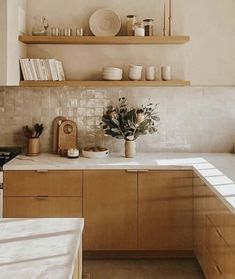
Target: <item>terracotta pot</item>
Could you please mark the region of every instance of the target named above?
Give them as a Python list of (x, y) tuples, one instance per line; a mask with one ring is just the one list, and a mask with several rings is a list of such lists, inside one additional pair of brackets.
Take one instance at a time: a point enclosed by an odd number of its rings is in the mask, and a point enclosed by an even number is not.
[(26, 155), (29, 156), (38, 156), (40, 153), (40, 142), (39, 138), (28, 138), (27, 147), (27, 151)]
[(136, 146), (135, 141), (125, 141), (125, 157), (127, 158), (131, 158), (135, 157), (136, 153)]

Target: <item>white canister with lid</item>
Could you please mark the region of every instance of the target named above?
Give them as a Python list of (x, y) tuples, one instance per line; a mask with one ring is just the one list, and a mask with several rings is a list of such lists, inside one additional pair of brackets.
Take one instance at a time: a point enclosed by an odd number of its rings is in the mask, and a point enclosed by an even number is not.
[(138, 23), (140, 22), (136, 23), (135, 22), (134, 31), (134, 36), (138, 36), (142, 37), (145, 36), (145, 31), (143, 23)]

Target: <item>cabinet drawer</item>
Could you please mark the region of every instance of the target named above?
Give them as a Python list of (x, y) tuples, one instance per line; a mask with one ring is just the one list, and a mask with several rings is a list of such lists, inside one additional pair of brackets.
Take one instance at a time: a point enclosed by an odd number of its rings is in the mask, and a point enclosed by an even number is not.
[(205, 259), (204, 272), (205, 274), (207, 279), (226, 279), (222, 276), (221, 272), (216, 265), (214, 261), (210, 255), (209, 251), (206, 248), (205, 251)]
[(46, 198), (40, 197), (4, 197), (4, 218), (35, 218), (42, 217), (40, 218), (46, 217), (82, 217), (82, 198), (78, 197), (50, 197)]
[(232, 250), (224, 240), (221, 234), (208, 218), (207, 217), (206, 223), (207, 221), (206, 228), (206, 246), (211, 256), (214, 260), (216, 265), (223, 276), (224, 278), (229, 279), (234, 279), (235, 277), (235, 266), (234, 268), (235, 260), (235, 254), (233, 254)]
[(64, 171), (4, 171), (4, 196), (23, 196), (27, 197), (42, 196), (65, 196), (82, 196), (82, 171), (69, 171)]

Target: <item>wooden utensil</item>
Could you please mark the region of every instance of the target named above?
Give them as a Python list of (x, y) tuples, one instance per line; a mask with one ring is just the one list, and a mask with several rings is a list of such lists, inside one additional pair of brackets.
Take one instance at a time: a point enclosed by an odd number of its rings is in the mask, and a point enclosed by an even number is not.
[(53, 121), (53, 143), (52, 150), (53, 148), (53, 153), (58, 153), (58, 133), (59, 125), (63, 123), (62, 122), (66, 120), (66, 118), (62, 116), (60, 116), (56, 117)]
[(77, 148), (77, 127), (76, 123), (70, 120), (66, 120), (62, 122), (63, 123), (59, 126), (58, 133), (58, 149), (60, 154), (67, 154), (67, 150), (71, 148)]

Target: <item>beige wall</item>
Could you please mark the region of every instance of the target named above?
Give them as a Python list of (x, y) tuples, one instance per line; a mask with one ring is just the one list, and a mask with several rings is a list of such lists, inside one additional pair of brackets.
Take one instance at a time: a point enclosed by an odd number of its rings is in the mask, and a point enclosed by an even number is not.
[(7, 35), (6, 29), (7, 19), (7, 8), (6, 1), (4, 0), (0, 0), (0, 52), (0, 85), (6, 84), (7, 70), (6, 72), (7, 58), (7, 51), (6, 47)]
[(0, 85), (18, 85), (20, 77), (19, 70), (19, 57), (26, 55), (26, 47), (18, 41), (18, 37), (19, 33), (26, 31), (26, 0), (0, 0)]
[[(235, 85), (235, 38), (234, 34), (235, 26), (235, 19), (234, 15), (235, 7), (235, 0), (172, 0), (173, 6), (173, 34), (185, 34), (191, 36), (191, 41), (183, 46), (63, 46), (30, 46), (28, 49), (28, 55), (43, 57), (54, 57), (63, 60), (68, 79), (96, 79), (100, 78), (100, 72), (103, 66), (112, 65), (127, 68), (130, 63), (136, 63), (146, 65), (161, 65), (170, 64), (173, 69), (173, 77), (176, 78), (191, 80), (193, 85)], [(125, 23), (125, 15), (135, 13), (140, 18), (153, 17), (156, 22), (156, 29), (157, 34), (162, 34), (163, 10), (163, 6), (164, 0), (151, 0), (145, 1), (127, 0), (101, 0), (97, 1), (89, 0), (52, 0), (48, 1), (44, 0), (39, 1), (35, 0), (30, 0), (28, 3), (28, 31), (31, 32), (32, 20), (32, 15), (45, 15), (50, 22), (51, 26), (84, 26), (88, 34), (89, 33), (88, 24), (89, 17), (96, 9), (104, 7), (109, 7), (114, 10), (121, 16), (123, 23), (123, 31)]]

